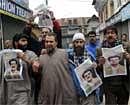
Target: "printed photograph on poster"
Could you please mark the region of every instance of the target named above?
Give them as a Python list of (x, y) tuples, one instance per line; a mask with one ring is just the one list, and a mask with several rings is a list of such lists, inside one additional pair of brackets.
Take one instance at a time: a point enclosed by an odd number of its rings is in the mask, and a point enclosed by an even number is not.
[(124, 46), (120, 45), (112, 48), (102, 48), (103, 56), (105, 57), (105, 61), (106, 61), (104, 65), (104, 77), (116, 76), (121, 75), (127, 75), (126, 66), (126, 60), (123, 60), (123, 51), (124, 53), (123, 47)]
[(12, 81), (23, 80), (22, 71), (23, 71), (22, 60), (18, 58), (17, 59), (17, 54), (14, 50), (10, 50), (9, 52), (4, 51), (4, 53), (2, 54), (5, 68), (4, 77), (6, 81)]
[(84, 91), (85, 95), (88, 96), (90, 94), (102, 84), (102, 80), (100, 78), (98, 74), (97, 74), (95, 69), (91, 67), (92, 65), (92, 63), (90, 59), (85, 60), (81, 65), (78, 65), (80, 66), (76, 68), (75, 71), (80, 82), (81, 86)]

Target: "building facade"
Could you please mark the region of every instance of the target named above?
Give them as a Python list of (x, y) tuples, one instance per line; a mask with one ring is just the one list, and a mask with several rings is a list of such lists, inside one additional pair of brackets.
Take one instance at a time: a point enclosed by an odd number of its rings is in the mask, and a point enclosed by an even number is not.
[(26, 8), (20, 5), (16, 2), (12, 0), (1, 0), (0, 3), (0, 46), (1, 44), (0, 49), (4, 48), (4, 45), (3, 44), (6, 39), (13, 39), (11, 38), (15, 35), (14, 34), (21, 32), (22, 32), (23, 28), (24, 28), (25, 24), (28, 20), (29, 16), (30, 17), (32, 13), (32, 11), (28, 9), (28, 7)]
[(89, 20), (88, 18), (87, 25), (87, 29), (88, 33), (90, 31), (95, 31), (96, 33), (96, 29), (99, 25), (99, 18), (95, 15), (93, 15)]
[(81, 32), (86, 35), (87, 35), (87, 22), (90, 17), (77, 17), (75, 18), (63, 18), (59, 20), (60, 25), (61, 23), (62, 35), (62, 44), (63, 48), (68, 48), (69, 46), (70, 43), (71, 45), (73, 35), (77, 32)]
[(99, 15), (100, 24), (98, 28), (95, 30), (101, 34), (101, 38), (103, 38), (103, 30), (109, 26), (113, 26), (112, 25), (116, 27), (117, 27), (119, 33), (118, 34), (119, 39), (121, 35), (121, 34), (126, 33), (128, 36), (130, 40), (130, 29), (129, 31), (130, 25), (130, 0), (93, 0), (93, 4)]

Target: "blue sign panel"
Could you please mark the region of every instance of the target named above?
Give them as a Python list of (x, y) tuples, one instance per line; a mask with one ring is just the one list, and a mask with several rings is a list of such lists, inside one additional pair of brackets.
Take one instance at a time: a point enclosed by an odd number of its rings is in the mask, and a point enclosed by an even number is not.
[(6, 12), (10, 13), (23, 18), (28, 18), (28, 17), (31, 12), (30, 10), (22, 7), (16, 4), (15, 3), (8, 0), (0, 0), (0, 9), (5, 11)]

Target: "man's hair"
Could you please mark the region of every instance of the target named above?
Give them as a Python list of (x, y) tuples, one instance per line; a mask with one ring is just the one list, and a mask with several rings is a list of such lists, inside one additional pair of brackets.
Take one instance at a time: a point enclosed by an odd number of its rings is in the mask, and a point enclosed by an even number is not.
[(118, 34), (117, 28), (113, 26), (110, 26), (108, 27), (104, 30), (104, 35), (106, 35), (107, 31), (107, 30), (111, 30), (115, 32), (117, 36)]
[(124, 33), (120, 36), (122, 37), (123, 36), (127, 37), (127, 35), (128, 34)]
[(11, 62), (14, 61), (16, 62), (17, 66), (17, 70), (20, 70), (20, 64), (18, 60), (19, 59), (13, 58), (9, 60), (9, 64), (11, 67)]
[(50, 31), (48, 32), (53, 32), (53, 30), (49, 27), (42, 27), (41, 30), (42, 32), (42, 28), (46, 28)]
[(56, 42), (58, 41), (56, 33), (52, 32), (50, 32), (45, 36), (53, 36)]
[(25, 27), (23, 30), (23, 34), (25, 34), (29, 36), (31, 36), (32, 28), (30, 27)]
[(13, 58), (9, 60), (9, 64), (11, 65), (11, 62), (14, 61), (15, 61), (17, 65), (18, 63), (18, 61), (14, 58)]
[(28, 42), (29, 40), (29, 36), (25, 34), (21, 33), (20, 34), (16, 33), (13, 37), (13, 41), (12, 41), (14, 49), (15, 47), (16, 49), (15, 42), (17, 42), (22, 38), (26, 38)]
[(96, 32), (95, 31), (90, 31), (88, 34), (89, 37), (92, 33), (93, 34), (96, 36)]
[(95, 72), (94, 69), (90, 68), (89, 68), (83, 72), (82, 77), (85, 78), (84, 74), (85, 76), (85, 72), (86, 74), (89, 70), (91, 73), (93, 78), (97, 77)]
[(112, 60), (110, 59), (112, 58), (116, 58), (117, 56), (120, 60), (120, 56), (116, 55), (114, 56), (112, 56), (108, 57), (108, 61)]

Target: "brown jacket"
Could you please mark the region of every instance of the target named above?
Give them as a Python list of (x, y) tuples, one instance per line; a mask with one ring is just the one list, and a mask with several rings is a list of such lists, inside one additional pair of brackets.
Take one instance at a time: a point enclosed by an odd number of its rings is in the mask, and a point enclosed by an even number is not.
[(76, 105), (77, 103), (76, 94), (73, 82), (71, 77), (69, 73), (68, 65), (67, 56), (64, 50), (58, 49), (57, 48), (53, 55), (49, 56), (48, 54), (41, 55), (40, 58), (40, 63), (42, 66), (42, 72), (41, 89), (39, 99), (39, 104), (42, 105), (72, 105), (70, 104)]

